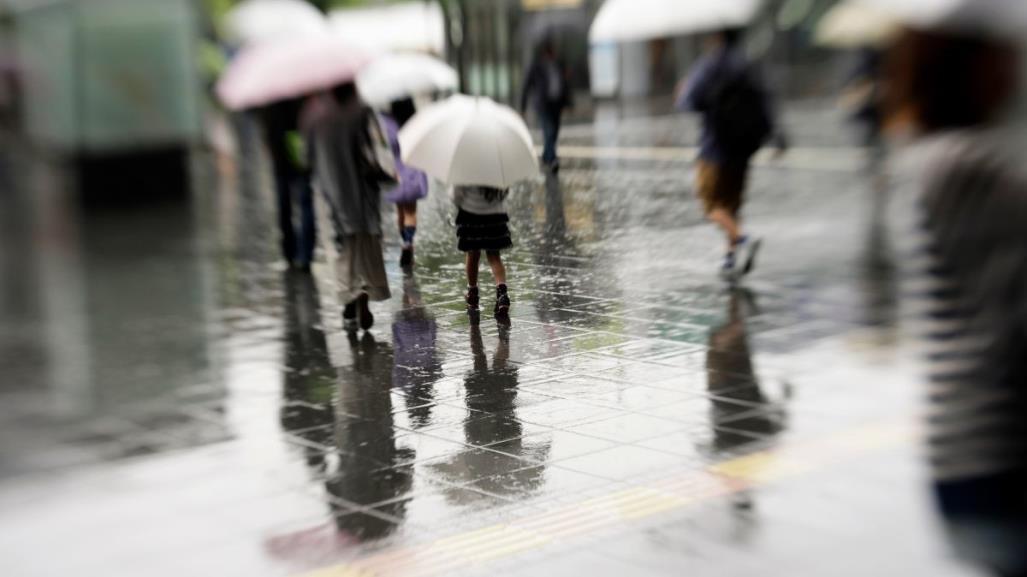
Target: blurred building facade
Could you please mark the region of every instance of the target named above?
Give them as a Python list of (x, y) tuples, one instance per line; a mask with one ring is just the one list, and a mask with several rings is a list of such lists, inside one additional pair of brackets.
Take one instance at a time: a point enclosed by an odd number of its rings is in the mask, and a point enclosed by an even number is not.
[[(554, 39), (572, 74), (572, 81), (577, 91), (601, 98), (645, 98), (669, 95), (678, 79), (686, 73), (701, 51), (701, 36), (685, 35), (642, 42), (589, 46), (588, 29), (604, 0), (441, 0), (445, 16), (448, 59), (460, 70), (464, 91), (514, 103), (519, 94), (524, 72), (536, 47), (545, 37)], [(845, 55), (814, 46), (813, 37), (816, 24), (837, 0), (767, 0), (749, 31), (747, 45), (753, 55), (762, 59), (774, 83), (786, 98), (824, 97), (837, 90), (840, 79), (838, 65)]]
[(203, 139), (202, 86), (197, 64), (202, 17), (197, 3), (192, 0), (6, 0), (12, 50), (21, 73), (19, 114), (21, 127), (30, 140), (48, 150), (56, 152), (76, 163), (83, 191), (124, 188), (129, 196), (137, 196), (141, 187), (155, 194), (178, 194), (188, 189), (188, 153)]

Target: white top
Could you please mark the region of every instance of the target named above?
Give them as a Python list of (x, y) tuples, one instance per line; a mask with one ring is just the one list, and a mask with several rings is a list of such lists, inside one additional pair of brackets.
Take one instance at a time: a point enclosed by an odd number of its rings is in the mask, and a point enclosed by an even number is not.
[(472, 186), (457, 186), (452, 189), (452, 197), (455, 204), (461, 209), (466, 212), (479, 215), (502, 214), (506, 212), (505, 200), (508, 195), (508, 189)]

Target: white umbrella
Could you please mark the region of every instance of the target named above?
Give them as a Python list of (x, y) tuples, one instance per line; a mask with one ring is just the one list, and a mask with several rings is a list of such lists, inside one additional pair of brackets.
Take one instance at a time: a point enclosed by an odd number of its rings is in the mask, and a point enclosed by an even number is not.
[(402, 159), (405, 164), (422, 170), (433, 177), (453, 185), (507, 188), (520, 181), (532, 179), (538, 175), (539, 169), (530, 133), (520, 116), (510, 108), (496, 103), (487, 98), (455, 95), (446, 100), (426, 108), (410, 119), (400, 132), (399, 136)]
[(302, 37), (328, 31), (327, 20), (319, 10), (306, 1), (300, 0), (245, 0), (227, 13), (225, 21), (226, 35), (231, 39), (244, 44)]
[(353, 43), (369, 49), (400, 52), (408, 51), (444, 54), (446, 49), (445, 19), (439, 2), (414, 2), (378, 4), (365, 7), (332, 10), (328, 17), (330, 27), (335, 34), (340, 34)]
[(593, 22), (589, 35), (591, 43), (644, 41), (658, 38), (712, 31), (725, 28), (745, 26), (751, 21), (763, 0), (607, 0), (601, 7)]
[(443, 61), (425, 54), (395, 54), (378, 59), (361, 72), (357, 79), (357, 85), (363, 99), (373, 106), (382, 107), (397, 99), (440, 91), (452, 91), (456, 89), (458, 82), (457, 72)]
[(854, 0), (846, 0), (832, 7), (819, 22), (816, 29), (815, 40), (817, 44), (838, 48), (850, 48), (866, 46), (883, 46), (896, 37), (900, 30), (899, 21), (874, 7)]

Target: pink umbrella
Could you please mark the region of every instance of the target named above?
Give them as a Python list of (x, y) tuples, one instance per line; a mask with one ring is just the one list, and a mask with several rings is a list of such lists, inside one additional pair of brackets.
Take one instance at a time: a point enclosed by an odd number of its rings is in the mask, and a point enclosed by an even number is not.
[(371, 59), (367, 53), (335, 35), (319, 34), (311, 37), (290, 41), (263, 43), (246, 48), (230, 64), (217, 85), (217, 95), (228, 108), (235, 110), (258, 107), (279, 101), (314, 93), (353, 80), (357, 74)]

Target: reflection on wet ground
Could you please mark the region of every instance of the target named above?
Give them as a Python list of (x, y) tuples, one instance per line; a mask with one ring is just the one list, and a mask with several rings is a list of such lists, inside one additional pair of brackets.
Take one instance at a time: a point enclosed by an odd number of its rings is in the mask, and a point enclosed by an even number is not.
[[(898, 303), (891, 245), (897, 211), (878, 209), (858, 153), (830, 137), (841, 124), (818, 112), (794, 115), (795, 134), (836, 146), (792, 165), (760, 165), (745, 216), (768, 242), (758, 272), (744, 288), (729, 290), (716, 280), (718, 235), (704, 224), (691, 192), (688, 156), (665, 153), (690, 144), (689, 120), (609, 117), (568, 131), (567, 143), (580, 147), (561, 172), (510, 197), (515, 246), (507, 258), (514, 302), (511, 327), (469, 319), (462, 308), (463, 273), (445, 193), (436, 190), (421, 207), (416, 273), (408, 277), (398, 269), (398, 241), (389, 231), (387, 259), (394, 298), (374, 309), (378, 324), (370, 333), (344, 334), (325, 253), (309, 277), (278, 266), (267, 175), (253, 169), (202, 190), (192, 205), (93, 213), (36, 198), (30, 202), (35, 243), (20, 242), (21, 259), (4, 252), (0, 398), (0, 549), (13, 575), (306, 575), (325, 575), (576, 574), (623, 575), (736, 574), (967, 575), (944, 555), (926, 495), (916, 438), (919, 390)], [(627, 158), (595, 151), (606, 146), (631, 149)], [(830, 156), (829, 169), (816, 169), (817, 155)]]

